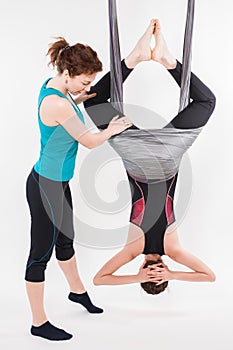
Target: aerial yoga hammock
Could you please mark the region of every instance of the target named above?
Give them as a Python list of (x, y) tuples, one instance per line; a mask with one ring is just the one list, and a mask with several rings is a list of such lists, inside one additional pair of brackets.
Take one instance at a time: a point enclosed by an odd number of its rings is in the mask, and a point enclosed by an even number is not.
[[(191, 49), (194, 13), (194, 0), (189, 0), (188, 5), (183, 54), (183, 65), (177, 61), (177, 68), (168, 70), (181, 88), (179, 113), (171, 122), (161, 129), (140, 129), (134, 125), (120, 134), (109, 139), (109, 143), (122, 159), (129, 179), (132, 197), (132, 206), (130, 222), (139, 226), (145, 234), (145, 243), (144, 254), (155, 253), (164, 255), (163, 238), (167, 227), (176, 221), (173, 210), (173, 201), (180, 162), (185, 151), (192, 145), (213, 112), (215, 104), (215, 98), (211, 91), (191, 72)], [(85, 102), (85, 107), (93, 122), (101, 129), (105, 128), (114, 115), (124, 115), (123, 102), (123, 82), (131, 72), (120, 58), (120, 51), (117, 21), (116, 0), (109, 0), (110, 48), (111, 72), (107, 74), (91, 89), (90, 93), (97, 93), (96, 97)], [(155, 232), (157, 242), (155, 247)], [(111, 96), (111, 103), (107, 102)], [(190, 104), (190, 96), (193, 100)]]

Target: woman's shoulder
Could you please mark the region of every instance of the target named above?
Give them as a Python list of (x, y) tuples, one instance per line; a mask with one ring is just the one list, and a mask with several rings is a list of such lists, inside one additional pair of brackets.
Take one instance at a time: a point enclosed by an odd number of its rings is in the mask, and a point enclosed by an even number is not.
[(170, 256), (174, 255), (174, 253), (181, 249), (181, 245), (179, 239), (178, 232), (176, 227), (172, 227), (174, 228), (170, 228), (165, 232), (164, 239), (164, 250), (166, 255)]
[(49, 106), (51, 105), (56, 108), (63, 108), (63, 107), (68, 105), (69, 103), (66, 99), (56, 94), (50, 94), (44, 97), (47, 97), (43, 99), (43, 104)]
[(145, 239), (144, 234), (141, 228), (138, 226), (134, 224), (130, 223), (129, 228), (128, 234), (126, 247), (132, 251), (133, 255), (138, 256), (138, 255), (143, 253), (145, 243)]
[(40, 115), (43, 121), (43, 119), (47, 122), (54, 122), (61, 123), (68, 118), (74, 114), (73, 109), (69, 101), (57, 95), (48, 95), (43, 101), (41, 104), (40, 109)]

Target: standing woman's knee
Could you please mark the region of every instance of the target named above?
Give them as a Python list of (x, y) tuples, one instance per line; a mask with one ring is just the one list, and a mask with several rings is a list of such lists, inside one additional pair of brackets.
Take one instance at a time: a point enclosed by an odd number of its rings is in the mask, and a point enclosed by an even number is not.
[(73, 240), (65, 236), (64, 234), (60, 233), (56, 242), (55, 249), (56, 259), (61, 261), (65, 261), (70, 259), (71, 258), (72, 258), (75, 253), (73, 245)]
[(25, 279), (26, 281), (31, 282), (44, 282), (45, 278), (45, 272), (47, 265), (47, 261), (43, 261), (39, 262), (33, 262), (27, 266), (26, 270)]

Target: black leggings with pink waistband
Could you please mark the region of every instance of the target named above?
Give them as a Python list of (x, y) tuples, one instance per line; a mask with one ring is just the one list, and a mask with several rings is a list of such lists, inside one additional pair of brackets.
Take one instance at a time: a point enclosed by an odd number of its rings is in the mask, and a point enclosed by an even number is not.
[[(173, 207), (173, 203), (178, 173), (169, 180), (160, 182), (154, 181), (147, 183), (140, 182), (127, 173), (130, 185), (132, 198), (132, 207), (130, 221), (138, 226), (144, 231), (145, 237), (145, 241), (144, 254), (155, 253), (162, 255), (165, 253), (163, 243), (165, 232), (168, 226), (174, 223), (175, 219)], [(190, 84), (190, 96), (192, 100), (188, 106), (174, 117), (165, 127), (172, 127), (180, 129), (193, 129), (203, 127), (208, 121), (215, 107), (215, 96), (211, 91), (197, 76), (192, 73)], [(105, 129), (113, 116), (121, 114), (114, 109), (108, 101), (110, 97), (110, 74), (108, 73), (94, 86), (91, 89), (90, 93), (96, 92), (96, 97), (89, 100), (84, 103), (86, 109), (93, 122), (101, 129)], [(180, 87), (181, 81), (182, 65), (178, 61), (176, 68), (168, 71)], [(133, 69), (128, 69), (123, 59), (122, 64), (122, 72), (124, 82)], [(134, 124), (131, 128), (138, 129)]]

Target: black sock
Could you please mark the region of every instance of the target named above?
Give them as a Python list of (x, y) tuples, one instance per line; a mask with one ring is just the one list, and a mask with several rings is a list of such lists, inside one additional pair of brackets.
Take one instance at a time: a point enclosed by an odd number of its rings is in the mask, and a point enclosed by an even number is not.
[(75, 293), (71, 292), (68, 297), (69, 299), (70, 300), (74, 302), (79, 303), (85, 307), (90, 313), (102, 313), (103, 311), (104, 310), (93, 305), (87, 292), (80, 294)]
[(54, 326), (48, 321), (38, 327), (34, 326), (31, 327), (31, 334), (35, 336), (37, 336), (50, 340), (57, 340), (55, 341), (62, 340), (67, 340), (73, 337), (72, 336), (72, 335), (66, 332), (62, 329), (60, 329)]

